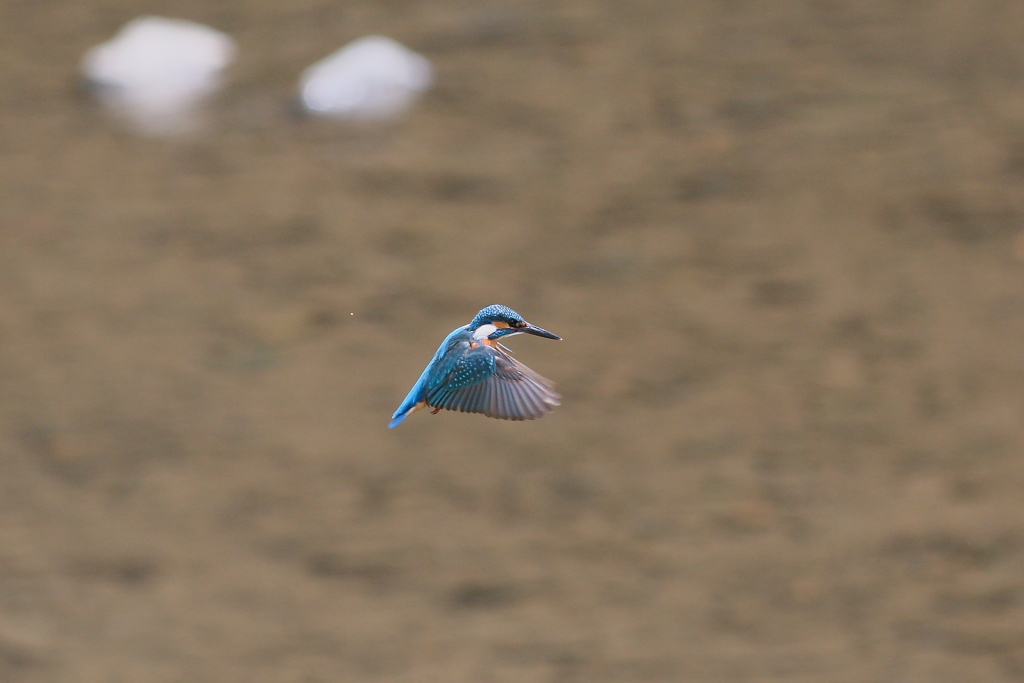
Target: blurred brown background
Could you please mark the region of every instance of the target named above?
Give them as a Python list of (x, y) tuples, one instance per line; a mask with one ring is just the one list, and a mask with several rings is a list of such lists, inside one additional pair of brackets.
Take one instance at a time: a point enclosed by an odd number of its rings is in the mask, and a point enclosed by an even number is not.
[[(1024, 5), (1012, 2), (456, 1), (133, 2), (6, 0), (0, 7), (0, 673), (2, 681), (805, 682), (1024, 681), (1024, 235)], [(143, 12), (194, 20), (233, 34), (241, 49), (206, 133), (175, 142), (139, 138), (111, 121), (75, 88), (80, 55)], [(394, 432), (385, 425), (443, 336), (489, 303), (506, 303), (566, 341), (514, 340), (520, 359), (558, 383), (565, 405), (540, 422), (508, 423), (460, 414), (415, 415)], [(437, 87), (397, 125), (355, 130), (296, 117), (289, 102), (303, 67), (367, 33), (387, 33), (433, 60)]]

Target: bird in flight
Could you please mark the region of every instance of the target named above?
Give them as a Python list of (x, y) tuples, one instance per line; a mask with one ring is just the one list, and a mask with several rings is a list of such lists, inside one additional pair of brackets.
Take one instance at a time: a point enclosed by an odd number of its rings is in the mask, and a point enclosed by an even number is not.
[(408, 395), (393, 416), (389, 428), (397, 427), (409, 414), (423, 408), (432, 408), (434, 415), (442, 409), (480, 414), (493, 418), (521, 421), (540, 418), (559, 404), (560, 395), (553, 390), (554, 384), (514, 359), (510, 350), (498, 340), (522, 333), (558, 340), (559, 336), (526, 322), (519, 314), (506, 306), (492, 305), (481, 310), (468, 325), (456, 329), (447, 336)]

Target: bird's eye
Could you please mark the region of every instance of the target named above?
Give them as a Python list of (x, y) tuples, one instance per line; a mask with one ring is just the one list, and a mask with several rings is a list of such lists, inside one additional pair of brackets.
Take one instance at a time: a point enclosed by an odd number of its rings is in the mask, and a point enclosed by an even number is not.
[(519, 320), (521, 321), (516, 321), (512, 323), (512, 327), (517, 328), (521, 328), (525, 327), (527, 323), (525, 321)]

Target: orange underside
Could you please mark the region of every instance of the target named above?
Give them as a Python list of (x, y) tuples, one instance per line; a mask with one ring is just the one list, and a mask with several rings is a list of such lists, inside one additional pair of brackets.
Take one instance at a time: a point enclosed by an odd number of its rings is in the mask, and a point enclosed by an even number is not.
[(422, 401), (417, 404), (409, 411), (407, 415), (411, 415), (416, 412), (422, 409), (427, 408), (431, 408), (431, 414), (436, 414), (443, 409), (427, 405), (426, 401)]

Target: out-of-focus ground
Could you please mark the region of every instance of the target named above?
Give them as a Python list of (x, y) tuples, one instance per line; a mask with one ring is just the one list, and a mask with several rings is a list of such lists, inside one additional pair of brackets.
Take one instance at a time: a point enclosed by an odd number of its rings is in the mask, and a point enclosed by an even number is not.
[[(0, 680), (17, 682), (284, 681), (516, 682), (619, 681), (937, 682), (1022, 681), (1024, 668), (1024, 9), (1012, 2), (427, 2), (37, 2), (22, 0), (0, 6)], [(235, 35), (241, 54), (205, 133), (178, 143), (138, 138), (108, 119), (75, 89), (79, 56), (142, 12), (194, 19)], [(515, 339), (520, 359), (558, 383), (565, 405), (540, 422), (508, 423), (460, 414), (416, 415), (392, 432), (387, 421), (444, 335), (489, 303), (505, 303), (566, 340)], [(301, 69), (353, 38), (385, 32), (427, 55), (437, 67), (437, 88), (398, 125), (351, 130), (295, 117), (289, 101)]]

